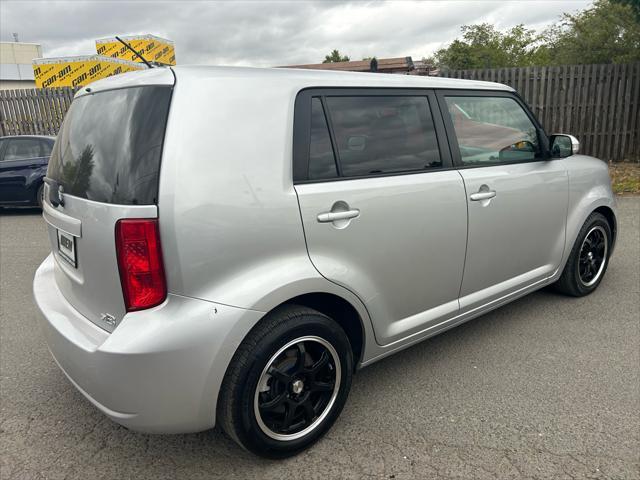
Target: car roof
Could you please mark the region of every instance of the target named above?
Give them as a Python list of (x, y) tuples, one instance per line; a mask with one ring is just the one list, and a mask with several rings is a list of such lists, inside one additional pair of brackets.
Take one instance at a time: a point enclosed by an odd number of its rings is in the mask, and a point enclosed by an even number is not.
[(472, 89), (514, 91), (511, 87), (499, 83), (441, 77), (393, 74), (375, 74), (367, 72), (351, 72), (308, 69), (207, 66), (181, 65), (173, 67), (162, 67), (126, 73), (96, 81), (76, 93), (76, 97), (92, 92), (118, 88), (147, 85), (174, 85), (175, 79), (184, 78), (193, 81), (216, 81), (221, 83), (242, 81), (255, 84), (257, 89), (285, 87), (299, 90), (316, 87), (345, 87), (406, 88), (453, 89)]
[(394, 74), (375, 74), (368, 72), (353, 72), (292, 68), (221, 67), (209, 66), (185, 66), (172, 67), (178, 77), (182, 75), (210, 77), (210, 76), (231, 77), (239, 77), (261, 81), (285, 81), (299, 84), (301, 88), (308, 88), (316, 86), (357, 87), (367, 87), (426, 88), (451, 89), (484, 89), (513, 91), (511, 87), (499, 83), (441, 77)]
[(55, 141), (56, 137), (55, 136), (45, 135), (15, 135), (13, 136), (1, 136), (0, 139), (22, 138), (42, 139)]

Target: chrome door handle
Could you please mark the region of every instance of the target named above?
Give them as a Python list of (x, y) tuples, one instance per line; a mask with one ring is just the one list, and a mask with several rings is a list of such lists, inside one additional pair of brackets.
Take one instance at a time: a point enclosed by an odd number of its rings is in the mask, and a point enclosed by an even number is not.
[(496, 191), (483, 191), (475, 193), (474, 193), (470, 195), (470, 200), (475, 201), (487, 200), (496, 197)]
[(343, 211), (335, 212), (329, 212), (318, 214), (317, 221), (321, 223), (325, 223), (354, 218), (359, 217), (360, 212), (357, 208), (352, 210)]

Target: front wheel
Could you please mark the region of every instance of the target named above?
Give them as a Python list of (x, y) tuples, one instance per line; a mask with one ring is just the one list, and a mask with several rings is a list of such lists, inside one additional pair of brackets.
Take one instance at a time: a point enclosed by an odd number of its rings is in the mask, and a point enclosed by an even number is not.
[(218, 404), (218, 419), (225, 432), (247, 450), (264, 457), (279, 458), (294, 455), (316, 442), (331, 426), (339, 415), (346, 401), (350, 389), (353, 367), (353, 356), (348, 337), (338, 324), (319, 312), (305, 307), (286, 306), (272, 312), (247, 336), (234, 355), (224, 379)]
[(590, 294), (598, 287), (607, 269), (610, 254), (612, 237), (611, 228), (606, 218), (601, 213), (592, 213), (585, 222), (579, 233), (561, 277), (555, 285), (556, 290), (568, 295), (579, 297)]

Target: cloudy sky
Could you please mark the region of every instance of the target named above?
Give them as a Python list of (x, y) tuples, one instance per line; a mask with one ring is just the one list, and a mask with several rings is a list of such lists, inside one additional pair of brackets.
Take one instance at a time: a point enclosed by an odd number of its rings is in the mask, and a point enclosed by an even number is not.
[(362, 1), (180, 1), (166, 2), (83, 1), (79, 0), (60, 2), (1, 0), (0, 5), (0, 36), (2, 41), (13, 41), (12, 32), (18, 33), (20, 41), (41, 43), (45, 57), (95, 54), (94, 39), (116, 35), (152, 33), (175, 41), (177, 63), (268, 66), (320, 62), (333, 47), (357, 60), (367, 56), (385, 57), (408, 56), (418, 59), (429, 55), (458, 36), (460, 25), (489, 22), (504, 30), (521, 22), (530, 28), (541, 29), (557, 21), (561, 13), (579, 11), (592, 4), (590, 0), (459, 1), (394, 1), (384, 2)]

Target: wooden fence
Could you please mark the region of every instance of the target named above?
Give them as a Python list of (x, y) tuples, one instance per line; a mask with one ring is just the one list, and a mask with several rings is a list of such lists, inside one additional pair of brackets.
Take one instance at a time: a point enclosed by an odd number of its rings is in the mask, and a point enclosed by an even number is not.
[(71, 103), (75, 90), (71, 88), (63, 88), (9, 90), (0, 90), (0, 136), (33, 134), (38, 135), (56, 135), (61, 125), (63, 118)]
[(529, 105), (548, 133), (571, 133), (581, 141), (581, 152), (611, 161), (630, 160), (640, 161), (640, 63), (627, 64), (577, 65), (545, 67), (508, 68), (479, 70), (466, 70), (441, 72), (441, 76), (499, 82), (513, 87)]
[[(607, 160), (640, 160), (640, 63), (614, 65), (582, 65), (471, 70), (441, 72), (441, 76), (492, 81), (506, 84), (515, 88), (530, 106), (549, 133), (560, 132), (573, 134), (580, 140), (582, 152)], [(64, 115), (72, 100), (74, 91), (70, 88), (52, 89), (10, 90), (0, 91), (0, 135), (41, 134), (56, 135)]]

